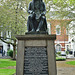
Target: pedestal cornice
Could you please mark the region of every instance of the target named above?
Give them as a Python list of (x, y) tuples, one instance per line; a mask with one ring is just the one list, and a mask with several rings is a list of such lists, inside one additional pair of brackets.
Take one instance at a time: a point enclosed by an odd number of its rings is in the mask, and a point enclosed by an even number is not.
[(15, 37), (19, 40), (55, 40), (56, 39), (56, 35), (38, 35), (34, 34), (36, 35), (18, 35)]

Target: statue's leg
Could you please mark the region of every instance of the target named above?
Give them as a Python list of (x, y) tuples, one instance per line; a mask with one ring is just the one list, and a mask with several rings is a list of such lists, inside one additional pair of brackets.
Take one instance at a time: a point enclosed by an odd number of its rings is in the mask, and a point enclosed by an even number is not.
[(29, 17), (27, 23), (27, 28), (28, 32), (31, 31), (30, 24)]
[(30, 15), (28, 18), (27, 26), (28, 30), (29, 31), (33, 31), (31, 32), (35, 31), (33, 24), (32, 18), (33, 19)]
[(44, 22), (44, 28), (46, 32), (47, 30), (47, 22), (45, 17)]
[(44, 23), (44, 18), (42, 17), (41, 16), (40, 21), (38, 27), (36, 31), (39, 32)]

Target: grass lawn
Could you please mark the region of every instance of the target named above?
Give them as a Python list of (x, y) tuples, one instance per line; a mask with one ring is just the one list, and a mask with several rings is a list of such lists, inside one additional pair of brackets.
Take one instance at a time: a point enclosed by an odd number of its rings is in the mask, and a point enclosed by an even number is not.
[(66, 64), (73, 65), (75, 65), (75, 61), (70, 61), (66, 62)]
[(0, 68), (5, 68), (11, 66), (16, 66), (16, 61), (12, 61), (11, 59), (0, 59)]
[[(0, 75), (11, 75), (15, 73), (16, 73), (16, 69), (12, 69), (14, 68), (11, 69), (7, 67), (11, 66), (16, 66), (16, 61), (14, 61), (10, 59), (0, 59)], [(7, 68), (9, 69), (6, 69)]]
[(0, 69), (0, 75), (11, 75), (15, 73), (16, 73), (16, 69)]

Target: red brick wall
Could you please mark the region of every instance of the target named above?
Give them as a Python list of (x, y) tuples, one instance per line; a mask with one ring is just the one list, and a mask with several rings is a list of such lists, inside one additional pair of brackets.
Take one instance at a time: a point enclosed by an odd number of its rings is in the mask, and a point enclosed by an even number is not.
[(68, 35), (57, 35), (56, 37), (56, 41), (68, 41)]
[(57, 40), (56, 38), (56, 41), (60, 40), (58, 41), (65, 41), (63, 40), (68, 41), (68, 35), (66, 33), (66, 27), (67, 23), (71, 20), (47, 20), (50, 21), (51, 25), (51, 34), (56, 34), (56, 26), (59, 25), (60, 25), (61, 33), (61, 34), (56, 36)]
[[(63, 43), (60, 43), (62, 46), (61, 50), (63, 50), (61, 51), (65, 50), (65, 41), (68, 41), (68, 35), (66, 33), (66, 27), (67, 23), (71, 20), (48, 20), (51, 24), (51, 34), (56, 34), (56, 26), (59, 25), (61, 30), (61, 34), (60, 35), (56, 35), (56, 40), (54, 41), (63, 41)], [(56, 44), (57, 44), (57, 43), (56, 42)]]

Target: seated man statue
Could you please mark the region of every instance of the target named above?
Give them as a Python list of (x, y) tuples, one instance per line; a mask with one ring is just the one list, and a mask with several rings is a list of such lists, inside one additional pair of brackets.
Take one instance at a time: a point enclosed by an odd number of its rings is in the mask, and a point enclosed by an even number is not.
[(42, 31), (47, 32), (47, 24), (45, 14), (46, 14), (46, 10), (44, 2), (41, 0), (34, 0), (32, 1), (31, 1), (29, 5), (28, 12), (30, 15), (29, 15), (27, 24), (28, 32), (41, 32)]

